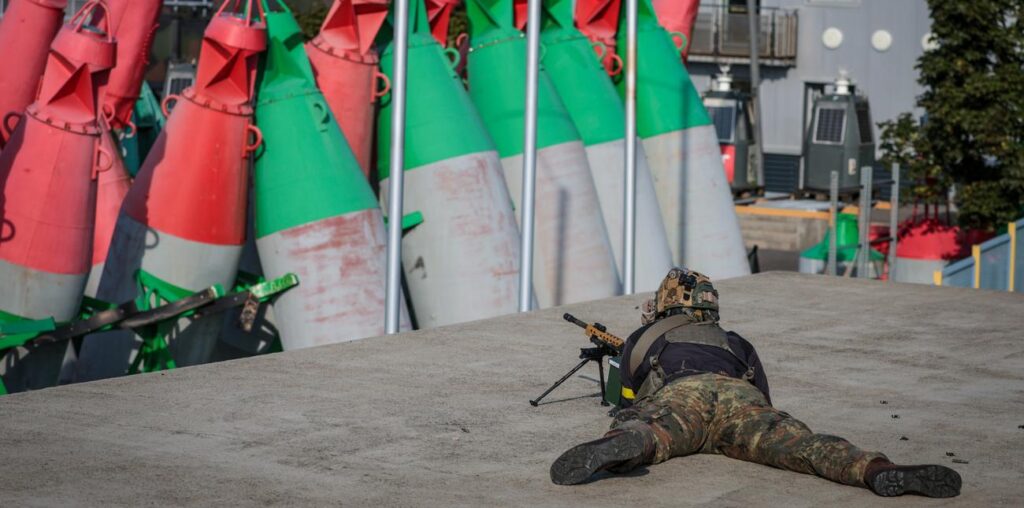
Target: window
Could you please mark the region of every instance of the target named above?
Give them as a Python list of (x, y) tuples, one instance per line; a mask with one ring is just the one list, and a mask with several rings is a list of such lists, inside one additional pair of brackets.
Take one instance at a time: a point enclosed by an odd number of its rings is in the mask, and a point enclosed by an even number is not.
[(845, 123), (845, 109), (821, 107), (818, 110), (815, 127), (814, 142), (832, 144), (842, 144), (844, 139)]
[(718, 138), (720, 143), (734, 143), (734, 138), (735, 116), (736, 112), (734, 106), (708, 106), (707, 110), (710, 115), (716, 130)]

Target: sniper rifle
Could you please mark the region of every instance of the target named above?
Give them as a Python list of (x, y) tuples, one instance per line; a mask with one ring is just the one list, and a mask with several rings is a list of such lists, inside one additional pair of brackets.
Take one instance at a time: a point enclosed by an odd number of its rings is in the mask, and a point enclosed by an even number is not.
[(624, 343), (622, 339), (608, 332), (606, 327), (599, 323), (587, 323), (566, 312), (563, 317), (567, 321), (581, 327), (595, 347), (581, 348), (579, 357), (581, 360), (578, 364), (535, 399), (529, 401), (532, 406), (536, 407), (542, 399), (591, 361), (597, 363), (599, 369), (601, 393), (601, 406), (609, 406), (605, 394), (604, 357), (616, 357), (621, 354)]

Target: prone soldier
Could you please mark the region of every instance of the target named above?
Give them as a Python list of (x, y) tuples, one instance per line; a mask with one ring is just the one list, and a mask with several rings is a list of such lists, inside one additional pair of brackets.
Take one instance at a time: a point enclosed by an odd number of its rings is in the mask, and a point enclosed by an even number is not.
[(882, 497), (915, 494), (931, 497), (953, 497), (960, 493), (961, 477), (952, 469), (938, 465), (895, 465), (882, 453), (861, 450), (845, 439), (830, 435), (813, 433), (805, 424), (772, 406), (767, 378), (753, 345), (734, 332), (725, 332), (719, 325), (718, 293), (707, 276), (682, 268), (673, 268), (662, 282), (654, 298), (644, 303), (641, 319), (643, 325), (626, 340), (620, 360), (624, 402), (605, 437), (567, 449), (552, 465), (549, 473), (554, 484), (569, 485), (583, 483), (600, 470), (623, 474), (636, 468), (695, 453), (711, 453), (818, 476), (847, 485), (865, 487)]

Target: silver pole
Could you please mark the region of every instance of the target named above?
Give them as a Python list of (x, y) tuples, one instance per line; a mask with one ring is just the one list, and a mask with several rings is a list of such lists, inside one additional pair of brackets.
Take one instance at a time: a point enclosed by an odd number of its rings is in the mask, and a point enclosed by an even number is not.
[(835, 170), (831, 171), (830, 194), (830, 235), (827, 266), (827, 274), (833, 276), (837, 275), (837, 233), (838, 227), (837, 223), (838, 217), (838, 199), (839, 173)]
[(634, 294), (635, 287), (636, 208), (637, 146), (636, 103), (637, 73), (637, 0), (627, 0), (627, 59), (626, 63), (625, 102), (626, 123), (625, 128), (626, 143), (625, 152), (625, 193), (623, 266), (624, 294)]
[(521, 224), (522, 232), (520, 250), (519, 297), (519, 312), (531, 311), (533, 290), (532, 285), (533, 268), (535, 197), (537, 141), (537, 109), (540, 33), (541, 0), (528, 0), (526, 83), (525, 116)]
[(894, 163), (892, 167), (892, 182), (890, 201), (890, 238), (892, 239), (889, 246), (888, 259), (888, 278), (889, 282), (894, 282), (896, 259), (896, 254), (898, 243), (898, 216), (899, 204), (900, 182), (900, 167), (898, 163)]
[(406, 78), (408, 46), (408, 4), (410, 0), (395, 0), (395, 13), (394, 56), (391, 99), (392, 103), (389, 171), (388, 230), (387, 257), (385, 326), (387, 335), (398, 333), (400, 321), (401, 285), (401, 252), (404, 187), (404, 150), (406, 107)]
[(747, 0), (747, 5), (749, 29), (750, 62), (752, 107), (754, 115), (755, 142), (756, 142), (755, 158), (757, 181), (758, 188), (764, 186), (763, 151), (764, 144), (761, 112), (760, 87), (759, 38), (760, 33), (759, 26), (760, 17), (757, 11), (756, 0)]
[(860, 212), (859, 243), (857, 263), (857, 278), (868, 278), (868, 266), (870, 258), (871, 247), (869, 243), (869, 235), (871, 214), (872, 194), (872, 167), (861, 167), (861, 197), (860, 201), (861, 207)]

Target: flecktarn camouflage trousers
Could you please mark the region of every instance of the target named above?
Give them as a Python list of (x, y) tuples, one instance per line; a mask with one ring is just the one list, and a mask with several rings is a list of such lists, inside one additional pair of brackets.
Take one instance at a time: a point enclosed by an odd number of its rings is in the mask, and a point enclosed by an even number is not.
[(883, 454), (863, 451), (844, 439), (830, 435), (813, 433), (806, 425), (786, 413), (773, 408), (758, 389), (746, 381), (716, 374), (702, 374), (673, 380), (649, 397), (618, 413), (611, 429), (636, 429), (653, 438), (655, 444), (654, 463), (660, 463), (671, 458), (697, 453), (712, 453), (798, 472), (817, 475), (843, 484), (863, 487), (865, 469), (868, 463), (877, 458), (885, 458)]

